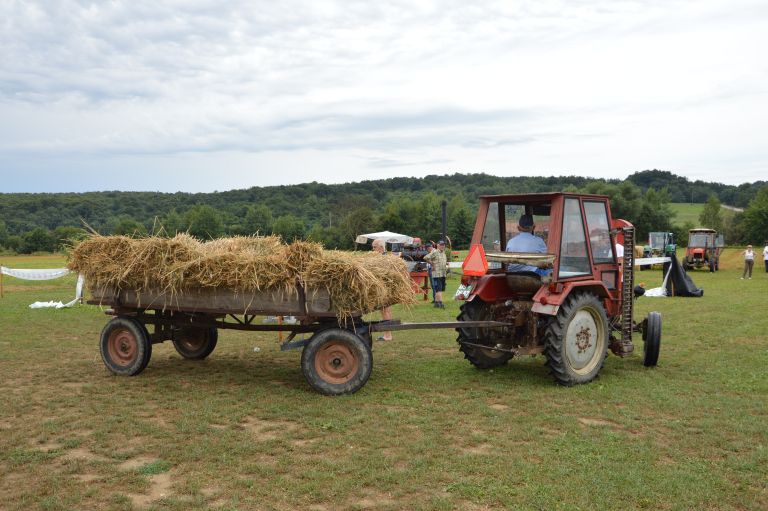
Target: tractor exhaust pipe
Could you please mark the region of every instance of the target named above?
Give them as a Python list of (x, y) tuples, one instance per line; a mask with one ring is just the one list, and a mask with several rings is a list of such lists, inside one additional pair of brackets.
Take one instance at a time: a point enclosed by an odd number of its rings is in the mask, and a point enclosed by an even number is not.
[(443, 199), (441, 203), (442, 221), (442, 239), (448, 243), (447, 232), (447, 201)]

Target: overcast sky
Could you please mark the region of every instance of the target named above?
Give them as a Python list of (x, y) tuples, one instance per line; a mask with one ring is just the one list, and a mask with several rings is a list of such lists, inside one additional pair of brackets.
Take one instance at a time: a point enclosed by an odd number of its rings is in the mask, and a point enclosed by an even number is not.
[(735, 184), (768, 178), (768, 2), (763, 0), (691, 1), (383, 1), (126, 0), (88, 2), (1, 0), (0, 17), (0, 192), (118, 190), (209, 191), (314, 181), (332, 183), (429, 174), (484, 172), (499, 175), (576, 175), (619, 178), (653, 167), (695, 179)]

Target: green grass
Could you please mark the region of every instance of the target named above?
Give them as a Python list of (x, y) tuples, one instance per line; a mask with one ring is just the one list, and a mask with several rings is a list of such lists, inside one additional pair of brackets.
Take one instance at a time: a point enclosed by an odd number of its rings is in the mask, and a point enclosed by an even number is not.
[[(638, 355), (624, 360), (610, 355), (600, 377), (591, 384), (567, 389), (553, 384), (540, 357), (513, 360), (505, 367), (489, 371), (476, 371), (459, 355), (452, 330), (395, 331), (395, 341), (374, 345), (374, 373), (366, 386), (355, 395), (331, 399), (312, 392), (299, 371), (299, 352), (279, 352), (276, 334), (221, 331), (217, 350), (204, 362), (183, 361), (168, 343), (154, 346), (152, 361), (140, 376), (120, 378), (107, 373), (98, 354), (99, 332), (108, 319), (97, 307), (85, 306), (64, 310), (29, 310), (32, 301), (67, 300), (74, 293), (74, 276), (39, 285), (5, 277), (6, 296), (0, 302), (0, 508), (11, 510), (46, 509), (249, 509), (382, 510), (581, 509), (759, 510), (768, 508), (768, 401), (765, 296), (768, 291), (768, 274), (758, 271), (752, 281), (740, 281), (739, 256), (726, 253), (720, 273), (691, 272), (693, 280), (706, 291), (703, 298), (639, 298), (638, 316), (657, 309), (664, 317), (661, 357), (658, 368), (644, 368)], [(423, 302), (408, 310), (395, 307), (395, 316), (410, 321), (450, 320), (458, 313), (458, 304), (448, 299), (446, 310), (436, 310)], [(1, 263), (13, 267), (61, 267), (59, 259), (21, 258)], [(660, 286), (660, 271), (637, 272), (646, 287)], [(449, 279), (449, 290), (457, 287), (456, 277)]]
[[(701, 227), (700, 224), (699, 217), (704, 208), (704, 204), (682, 203), (670, 203), (671, 209), (675, 214), (673, 223), (677, 225), (682, 225), (689, 222), (696, 227)], [(721, 214), (725, 219), (734, 215), (733, 210), (722, 208), (721, 210)]]

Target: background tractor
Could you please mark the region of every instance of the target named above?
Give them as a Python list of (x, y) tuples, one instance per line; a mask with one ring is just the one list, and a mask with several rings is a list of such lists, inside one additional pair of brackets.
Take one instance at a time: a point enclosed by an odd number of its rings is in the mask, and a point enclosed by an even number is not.
[[(656, 366), (661, 339), (661, 314), (652, 311), (640, 324), (633, 321), (633, 296), (634, 228), (629, 222), (612, 219), (608, 197), (568, 193), (537, 194), (482, 196), (472, 240), (472, 247), (464, 264), (464, 276), (455, 298), (464, 300), (458, 320), (465, 322), (496, 322), (498, 326), (457, 328), (459, 349), (470, 363), (482, 370), (502, 365), (515, 356), (544, 354), (549, 371), (557, 382), (564, 385), (587, 383), (599, 374), (609, 350), (623, 358), (633, 353), (632, 332), (642, 332), (644, 343), (643, 363), (647, 366)], [(534, 234), (545, 239), (547, 254), (498, 252), (517, 233), (517, 223), (522, 214), (532, 215), (535, 223)], [(624, 260), (616, 260), (615, 242), (624, 244)]]
[[(642, 257), (645, 258), (661, 257), (665, 256), (670, 257), (671, 255), (676, 253), (677, 246), (674, 241), (674, 233), (668, 232), (650, 232), (648, 238), (648, 244), (643, 247)], [(652, 265), (640, 265), (640, 269), (643, 270), (650, 268)]]
[(708, 267), (711, 273), (719, 270), (719, 260), (720, 254), (724, 245), (724, 239), (722, 234), (717, 234), (717, 230), (704, 228), (698, 228), (689, 230), (689, 238), (685, 256), (683, 260), (683, 266), (686, 271), (695, 268)]

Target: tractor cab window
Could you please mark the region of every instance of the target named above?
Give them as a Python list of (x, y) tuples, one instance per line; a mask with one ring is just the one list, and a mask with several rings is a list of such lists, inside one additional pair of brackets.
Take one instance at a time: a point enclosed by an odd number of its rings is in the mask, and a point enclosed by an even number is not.
[(690, 234), (688, 246), (698, 248), (711, 247), (713, 244), (711, 235), (707, 233)]
[(613, 248), (610, 236), (607, 211), (605, 202), (584, 201), (584, 210), (587, 220), (587, 226), (590, 238), (593, 259), (595, 263), (610, 263), (614, 261)]
[(488, 212), (486, 218), (481, 242), (485, 251), (488, 252), (496, 252), (501, 251), (500, 244), (499, 210), (499, 204), (495, 202), (489, 204)]
[(722, 234), (718, 234), (716, 237), (715, 242), (715, 246), (719, 248), (721, 248), (725, 246), (724, 237)]
[[(533, 234), (547, 243), (549, 231), (549, 205), (528, 205), (527, 208), (533, 218), (534, 226)], [(520, 217), (526, 213), (526, 206), (521, 204), (505, 204), (505, 222), (506, 226), (505, 237), (506, 243), (520, 233), (518, 226)]]
[(559, 271), (559, 277), (563, 278), (591, 273), (583, 220), (579, 200), (575, 198), (566, 198), (564, 207)]

